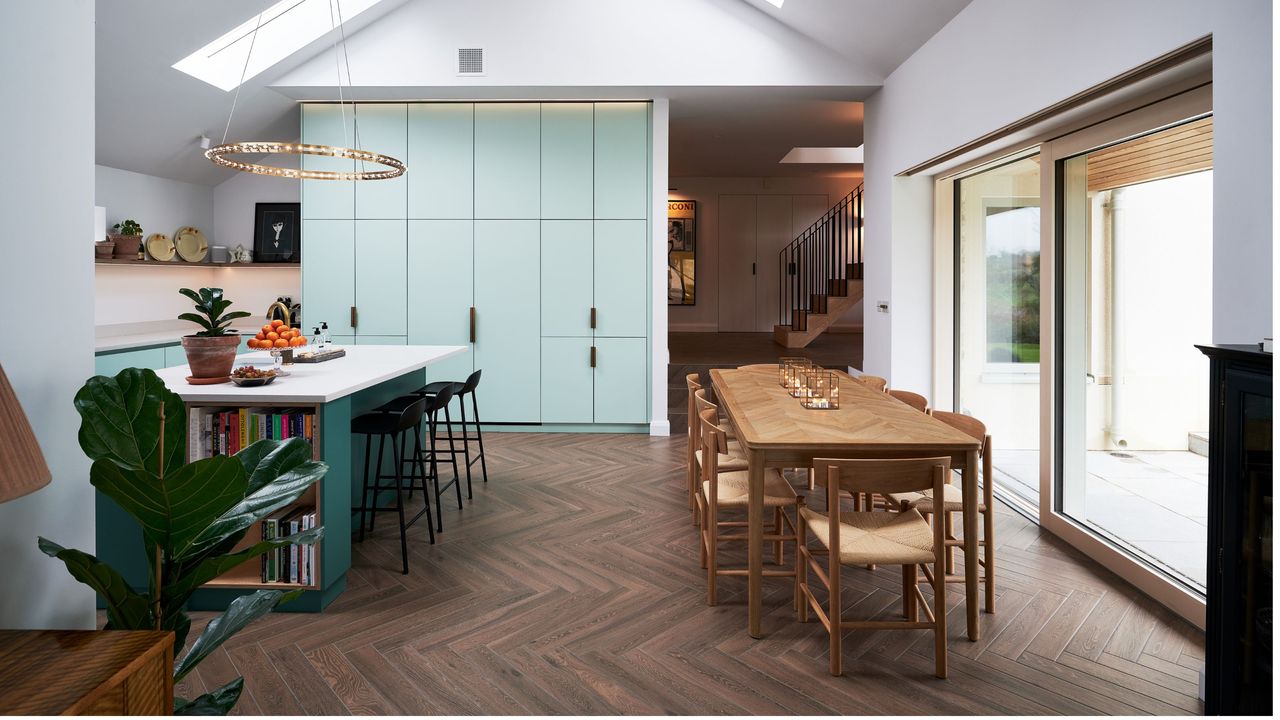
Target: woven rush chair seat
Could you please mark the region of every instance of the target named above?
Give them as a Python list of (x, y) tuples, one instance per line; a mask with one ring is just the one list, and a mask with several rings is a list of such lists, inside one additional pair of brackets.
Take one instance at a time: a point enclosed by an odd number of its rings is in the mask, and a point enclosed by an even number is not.
[[(912, 509), (904, 512), (841, 512), (840, 517), (840, 559), (842, 563), (852, 565), (878, 564), (895, 565), (930, 563), (934, 558), (933, 530), (920, 513)], [(828, 514), (805, 507), (802, 511), (812, 533), (825, 548), (830, 548), (828, 529)]]
[[(889, 496), (894, 505), (903, 508), (918, 508), (922, 506), (932, 506), (932, 490), (927, 490), (919, 493), (914, 492), (908, 493), (894, 493)], [(945, 512), (963, 512), (962, 501), (963, 493), (961, 488), (957, 485), (948, 484), (944, 486), (943, 499)], [(980, 499), (977, 507), (979, 512), (986, 512), (986, 503)]]
[[(719, 472), (718, 504), (723, 507), (746, 507), (748, 502), (748, 473), (745, 471)], [(764, 507), (788, 507), (795, 505), (797, 495), (793, 487), (786, 480), (778, 469), (771, 468), (766, 471), (764, 487)], [(705, 495), (710, 495), (709, 482), (703, 480), (703, 491)]]
[[(747, 460), (742, 454), (741, 448), (731, 441), (729, 443), (729, 454), (724, 454), (718, 453), (717, 462), (717, 466), (720, 472), (731, 472), (747, 470), (748, 466)], [(695, 451), (695, 457), (698, 469), (703, 465), (703, 451), (699, 449)]]

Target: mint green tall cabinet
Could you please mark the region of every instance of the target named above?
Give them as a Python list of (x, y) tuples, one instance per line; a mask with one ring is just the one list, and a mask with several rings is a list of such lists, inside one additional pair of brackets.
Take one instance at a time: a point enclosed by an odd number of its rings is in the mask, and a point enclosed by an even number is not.
[[(650, 309), (650, 111), (648, 102), (410, 103), (359, 104), (359, 146), (400, 157), (410, 168), (405, 177), (391, 181), (344, 183), (303, 182), (303, 303), (309, 325), (325, 320), (337, 341), (353, 344), (461, 344), (473, 351), (428, 369), (429, 380), (462, 380), (474, 369), (484, 370), (479, 397), (484, 422), (579, 427), (593, 424), (641, 431), (649, 421)], [(345, 120), (335, 105), (307, 104), (302, 109), (303, 142), (353, 145), (350, 107)], [(314, 167), (340, 165), (347, 162), (318, 159)]]

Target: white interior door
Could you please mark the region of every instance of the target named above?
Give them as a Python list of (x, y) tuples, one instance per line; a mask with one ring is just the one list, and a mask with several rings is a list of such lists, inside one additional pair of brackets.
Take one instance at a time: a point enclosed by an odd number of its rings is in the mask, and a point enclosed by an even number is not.
[(757, 197), (756, 280), (756, 330), (760, 332), (772, 332), (774, 325), (779, 322), (779, 280), (778, 253), (796, 237), (793, 231), (793, 195), (762, 195)]
[(756, 332), (756, 286), (753, 265), (756, 261), (757, 224), (757, 198), (753, 195), (720, 195), (718, 206), (718, 329), (722, 332)]

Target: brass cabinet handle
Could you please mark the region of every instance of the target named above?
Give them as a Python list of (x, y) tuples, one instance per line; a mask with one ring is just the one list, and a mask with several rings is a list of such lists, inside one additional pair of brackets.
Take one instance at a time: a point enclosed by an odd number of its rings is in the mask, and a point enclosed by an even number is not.
[(358, 323), (358, 312), (356, 306), (350, 306), (350, 324), (352, 328), (356, 328)]
[(469, 310), (469, 333), (470, 343), (476, 343), (476, 309), (473, 305)]
[(590, 312), (590, 329), (596, 329), (597, 325), (597, 311), (595, 307), (591, 307)]
[(596, 366), (596, 356), (597, 350), (595, 346), (591, 346), (590, 351), (590, 367), (595, 368)]

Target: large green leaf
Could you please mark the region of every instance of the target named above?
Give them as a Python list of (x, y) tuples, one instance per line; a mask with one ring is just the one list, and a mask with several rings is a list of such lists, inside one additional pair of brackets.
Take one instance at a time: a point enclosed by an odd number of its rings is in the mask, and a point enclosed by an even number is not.
[(283, 474), (310, 460), (312, 453), (312, 446), (302, 438), (292, 438), (283, 441), (267, 439), (258, 440), (239, 452), (235, 456), (244, 466), (248, 480), (246, 494), (253, 494)]
[(205, 629), (193, 644), (190, 651), (175, 665), (174, 682), (179, 682), (206, 657), (230, 637), (256, 619), (268, 613), (278, 605), (291, 600), (301, 594), (300, 590), (285, 592), (278, 590), (258, 590), (251, 594), (242, 596), (233, 600), (223, 614), (209, 622)]
[(178, 319), (185, 320), (195, 323), (206, 330), (212, 329), (212, 325), (209, 320), (202, 316), (194, 313), (183, 313), (178, 316)]
[(310, 545), (319, 541), (323, 537), (324, 527), (317, 527), (284, 537), (262, 541), (235, 553), (210, 557), (199, 562), (194, 568), (185, 572), (163, 591), (168, 601), (174, 601), (183, 596), (188, 596), (201, 585), (219, 576), (241, 564), (274, 549), (295, 544)]
[[(75, 405), (82, 419), (79, 435), (80, 446), (91, 460), (108, 458), (123, 466), (140, 469), (158, 475), (162, 456), (166, 476), (184, 463), (186, 424), (186, 409), (180, 397), (167, 389), (162, 381), (149, 369), (127, 368), (112, 378), (100, 376), (89, 379), (75, 396)], [(161, 427), (159, 419), (162, 406), (165, 414), (163, 452), (159, 446)]]
[(134, 592), (118, 572), (93, 556), (78, 550), (68, 549), (40, 536), (38, 543), (39, 549), (47, 555), (61, 560), (75, 579), (95, 590), (105, 600), (109, 624), (115, 629), (130, 630), (153, 629), (155, 621), (147, 596)]
[(161, 481), (142, 472), (123, 467), (108, 459), (94, 461), (90, 471), (91, 484), (117, 502), (124, 510), (138, 521), (148, 539), (162, 547), (170, 558), (179, 559), (189, 551), (194, 540), (208, 530), (210, 524), (243, 500), (247, 482), (242, 464), (232, 457), (215, 456), (179, 467)]
[[(244, 531), (255, 523), (271, 513), (294, 502), (313, 484), (324, 476), (328, 468), (324, 462), (308, 461), (295, 467), (225, 511), (202, 530), (188, 543), (174, 549), (173, 557), (178, 560), (188, 559), (217, 546), (227, 537)], [(243, 467), (237, 464), (237, 469), (243, 479)]]
[(244, 678), (239, 677), (217, 690), (200, 696), (190, 701), (175, 697), (173, 715), (201, 716), (224, 716), (228, 714), (236, 703), (243, 690)]

